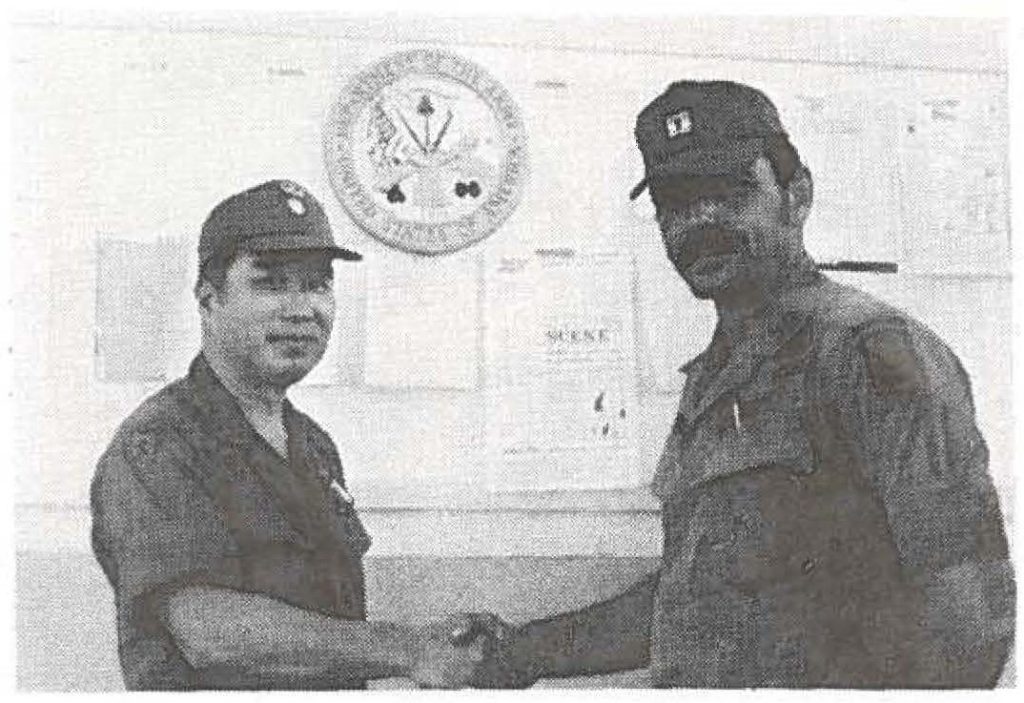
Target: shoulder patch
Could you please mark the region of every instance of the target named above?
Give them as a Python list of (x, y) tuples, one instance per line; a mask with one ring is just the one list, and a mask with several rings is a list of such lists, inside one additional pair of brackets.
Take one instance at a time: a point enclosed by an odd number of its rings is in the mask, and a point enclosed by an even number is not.
[(911, 337), (907, 329), (902, 325), (887, 325), (882, 327), (867, 330), (862, 337), (861, 345), (870, 382), (876, 393), (891, 396), (910, 396), (924, 386), (925, 375), (914, 349)]
[(125, 438), (122, 447), (122, 453), (125, 459), (129, 464), (136, 465), (147, 463), (156, 453), (162, 443), (160, 435), (151, 429), (141, 429), (133, 432)]
[(147, 426), (129, 432), (122, 441), (121, 451), (124, 459), (129, 465), (142, 468), (149, 466), (161, 453), (168, 445), (169, 438), (167, 430), (153, 426)]

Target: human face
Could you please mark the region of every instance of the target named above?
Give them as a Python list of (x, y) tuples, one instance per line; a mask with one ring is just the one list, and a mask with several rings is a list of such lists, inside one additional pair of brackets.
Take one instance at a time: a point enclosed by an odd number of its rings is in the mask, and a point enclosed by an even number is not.
[(331, 259), (323, 253), (277, 253), (256, 255), (242, 252), (227, 270), (223, 288), (213, 293), (203, 307), (204, 324), (209, 340), (239, 378), (254, 386), (265, 384), (284, 389), (306, 376), (323, 356), (333, 326), (335, 307)]
[(651, 193), (667, 256), (697, 298), (720, 300), (766, 283), (778, 275), (788, 252), (795, 245), (798, 237), (784, 215), (782, 191), (776, 182), (770, 162), (762, 155), (743, 172), (722, 177), (682, 179), (652, 183)]

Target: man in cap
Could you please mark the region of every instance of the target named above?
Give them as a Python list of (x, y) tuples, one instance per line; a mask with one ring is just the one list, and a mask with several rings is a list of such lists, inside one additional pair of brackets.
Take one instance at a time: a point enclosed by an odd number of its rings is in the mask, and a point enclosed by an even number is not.
[(1015, 589), (999, 507), (987, 469), (987, 447), (976, 426), (969, 380), (957, 357), (928, 328), (891, 306), (823, 277), (804, 249), (802, 230), (812, 202), (812, 176), (791, 145), (772, 102), (758, 90), (735, 82), (675, 82), (639, 114), (635, 133), (647, 173), (631, 197), (649, 188), (668, 258), (696, 297), (714, 301), (719, 322), (707, 350), (684, 367), (687, 377), (678, 412), (654, 477), (653, 490), (663, 503), (663, 559), (658, 570), (619, 596), (590, 607), (512, 628), (493, 617), (478, 617), (497, 637), (475, 678), (476, 686), (523, 686), (543, 677), (589, 674), (648, 667), (655, 686), (726, 687), (989, 687), (996, 684), (1013, 640)]
[(287, 388), (307, 375), (324, 354), (334, 319), (332, 259), (359, 260), (361, 255), (336, 246), (323, 207), (304, 189), (291, 181), (271, 181), (230, 197), (216, 207), (203, 225), (199, 246), (199, 276), (195, 287), (202, 327), (202, 348), (186, 375), (149, 398), (124, 421), (99, 462), (92, 485), (93, 549), (115, 592), (119, 653), (128, 689), (253, 688), (362, 688), (368, 678), (409, 676), (422, 685), (454, 685), (468, 678), (480, 650), (459, 618), (422, 627), (366, 621), (362, 559), (370, 543), (349, 497), (336, 448), (327, 433), (287, 401)]

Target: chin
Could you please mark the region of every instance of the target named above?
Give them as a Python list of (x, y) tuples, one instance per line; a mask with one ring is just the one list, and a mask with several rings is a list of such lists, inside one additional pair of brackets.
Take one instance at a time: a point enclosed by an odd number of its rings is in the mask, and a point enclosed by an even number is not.
[(688, 282), (688, 286), (693, 296), (698, 299), (703, 300), (713, 300), (721, 291), (696, 287)]
[(701, 286), (685, 273), (685, 267), (674, 258), (670, 256), (669, 259), (680, 278), (684, 281), (691, 292), (696, 298), (704, 300), (712, 298), (716, 292), (709, 289), (705, 286)]
[(266, 382), (270, 385), (282, 388), (286, 388), (303, 379), (308, 374), (311, 369), (306, 367), (292, 367), (286, 368), (276, 364), (274, 368), (265, 369), (262, 375)]
[(708, 285), (692, 279), (680, 271), (680, 276), (690, 290), (693, 296), (701, 300), (707, 300), (714, 299), (723, 294), (728, 290), (733, 281), (729, 280), (717, 285)]
[(318, 355), (315, 359), (306, 358), (284, 359), (277, 358), (264, 365), (264, 377), (276, 386), (285, 387), (290, 386), (306, 377), (321, 359)]

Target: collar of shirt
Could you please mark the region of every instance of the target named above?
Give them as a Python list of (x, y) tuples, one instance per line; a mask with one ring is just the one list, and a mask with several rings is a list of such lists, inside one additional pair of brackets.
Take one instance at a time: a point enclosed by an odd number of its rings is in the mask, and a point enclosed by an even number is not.
[[(259, 435), (245, 416), (237, 400), (225, 387), (210, 366), (204, 355), (199, 354), (193, 361), (189, 369), (188, 380), (194, 393), (195, 401), (204, 415), (211, 423), (208, 428), (217, 438), (234, 447), (241, 448), (256, 444), (270, 446), (267, 442)], [(288, 439), (289, 456), (293, 454), (294, 444), (303, 437), (298, 414), (286, 398), (284, 404), (284, 421)], [(282, 458), (290, 461), (291, 456)]]
[(314, 506), (323, 507), (326, 486), (318, 488), (316, 484), (324, 479), (314, 474), (309, 462), (306, 429), (300, 415), (286, 399), (284, 405), (284, 421), (287, 434), (288, 457), (282, 457), (249, 423), (236, 399), (220, 381), (204, 356), (200, 353), (190, 367), (188, 380), (192, 388), (194, 400), (205, 420), (203, 430), (210, 438), (216, 451), (227, 457), (237, 457), (228, 461), (235, 479), (239, 479), (238, 472), (253, 472), (271, 493), (287, 517), (301, 533), (309, 535), (309, 507)]
[(704, 414), (720, 398), (734, 391), (748, 381), (763, 359), (770, 357), (805, 327), (813, 312), (813, 305), (807, 304), (808, 292), (823, 279), (815, 270), (814, 276), (804, 277), (788, 286), (780, 295), (772, 299), (755, 319), (751, 333), (736, 341), (730, 341), (718, 327), (707, 349), (680, 369), (688, 375), (678, 411), (690, 422)]

